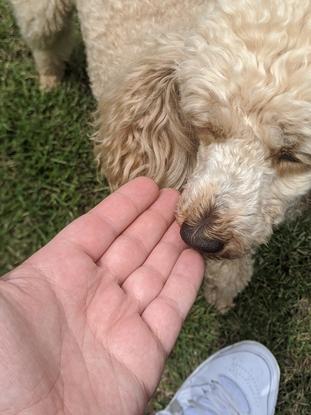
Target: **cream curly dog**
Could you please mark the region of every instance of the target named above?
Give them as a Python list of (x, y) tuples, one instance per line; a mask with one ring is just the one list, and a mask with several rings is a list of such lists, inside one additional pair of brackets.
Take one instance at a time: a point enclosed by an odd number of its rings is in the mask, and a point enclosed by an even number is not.
[[(177, 213), (183, 239), (206, 255), (207, 299), (222, 312), (230, 308), (236, 295), (249, 282), (252, 272), (252, 255), (257, 247), (269, 239), (275, 226), (296, 210), (311, 188), (311, 0), (75, 0), (87, 53), (89, 74), (94, 95), (98, 101), (98, 130), (95, 136), (95, 153), (101, 169), (113, 189), (137, 175), (151, 176), (162, 186), (168, 186), (183, 190)], [(43, 88), (51, 88), (59, 82), (72, 46), (71, 16), (74, 5), (70, 0), (11, 0), (22, 32), (33, 53)]]

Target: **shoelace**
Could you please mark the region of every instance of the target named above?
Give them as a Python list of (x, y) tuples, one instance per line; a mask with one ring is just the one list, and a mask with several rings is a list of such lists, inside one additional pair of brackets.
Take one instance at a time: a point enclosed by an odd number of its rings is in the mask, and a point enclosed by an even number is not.
[[(209, 383), (205, 383), (204, 385), (190, 385), (191, 393), (191, 397), (187, 397), (187, 407), (197, 409), (199, 413), (210, 413), (214, 415), (246, 415), (250, 414), (246, 398), (239, 388), (240, 399), (234, 399), (226, 386), (221, 379), (218, 381), (214, 380)], [(240, 402), (244, 400), (244, 404), (242, 406)], [(182, 404), (184, 411), (186, 408)], [(181, 402), (183, 400), (181, 396), (180, 398)]]
[(203, 395), (197, 400), (197, 405), (202, 406), (202, 409), (207, 409), (214, 412), (218, 415), (223, 415), (225, 410), (227, 415), (243, 415), (237, 406), (237, 403), (235, 402), (230, 394), (222, 383), (217, 381), (211, 381), (211, 383), (203, 387)]

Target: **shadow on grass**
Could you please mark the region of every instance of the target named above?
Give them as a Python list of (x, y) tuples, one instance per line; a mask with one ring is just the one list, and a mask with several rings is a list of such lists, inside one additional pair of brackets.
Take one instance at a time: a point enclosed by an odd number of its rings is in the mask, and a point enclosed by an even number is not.
[(64, 82), (74, 85), (74, 84), (79, 85), (85, 89), (85, 93), (87, 93), (91, 96), (92, 94), (89, 83), (89, 80), (87, 72), (87, 64), (85, 50), (83, 42), (80, 33), (77, 35), (74, 49), (70, 57), (70, 59), (66, 66), (64, 77)]

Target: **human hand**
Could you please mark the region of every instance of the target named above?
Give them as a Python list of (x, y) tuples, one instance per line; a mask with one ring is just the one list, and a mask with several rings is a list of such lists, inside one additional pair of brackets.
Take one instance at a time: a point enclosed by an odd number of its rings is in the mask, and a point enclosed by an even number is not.
[(174, 190), (159, 190), (150, 179), (139, 178), (122, 187), (89, 212), (71, 223), (50, 242), (22, 264), (0, 280), (0, 413), (4, 415), (81, 414), (129, 415), (142, 414), (145, 406), (157, 386), (166, 359), (174, 344), (184, 319), (194, 301), (203, 276), (203, 261), (198, 253), (186, 248), (179, 235), (179, 228), (174, 219), (174, 211), (178, 195)]

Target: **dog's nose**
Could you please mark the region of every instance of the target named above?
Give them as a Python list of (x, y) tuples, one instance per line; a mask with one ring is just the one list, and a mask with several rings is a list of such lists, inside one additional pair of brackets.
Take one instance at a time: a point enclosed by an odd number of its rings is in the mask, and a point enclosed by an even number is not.
[(180, 233), (181, 237), (187, 244), (193, 248), (208, 254), (215, 254), (220, 252), (224, 247), (224, 242), (218, 239), (209, 239), (204, 236), (203, 227), (201, 226), (193, 226), (186, 223), (183, 223), (181, 227)]

